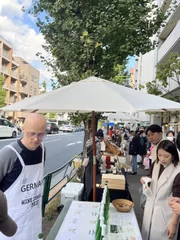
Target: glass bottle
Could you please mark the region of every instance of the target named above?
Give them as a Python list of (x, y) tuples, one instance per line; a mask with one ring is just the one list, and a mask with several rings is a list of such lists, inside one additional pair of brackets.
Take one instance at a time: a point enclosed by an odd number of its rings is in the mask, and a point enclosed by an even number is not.
[(38, 240), (43, 240), (43, 234), (41, 232), (38, 236)]

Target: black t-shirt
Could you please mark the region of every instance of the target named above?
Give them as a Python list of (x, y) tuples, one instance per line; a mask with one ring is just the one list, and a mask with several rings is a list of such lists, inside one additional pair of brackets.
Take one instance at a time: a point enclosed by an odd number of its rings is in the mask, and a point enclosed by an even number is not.
[[(0, 150), (0, 190), (4, 192), (12, 185), (19, 176), (22, 170), (22, 166), (20, 161), (15, 152), (9, 148), (5, 147), (4, 148)], [(42, 162), (42, 148), (40, 145), (36, 150), (32, 151), (28, 149), (22, 144), (21, 140), (15, 141), (12, 145), (20, 155), (21, 156), (23, 160), (25, 165), (34, 165), (38, 164)]]

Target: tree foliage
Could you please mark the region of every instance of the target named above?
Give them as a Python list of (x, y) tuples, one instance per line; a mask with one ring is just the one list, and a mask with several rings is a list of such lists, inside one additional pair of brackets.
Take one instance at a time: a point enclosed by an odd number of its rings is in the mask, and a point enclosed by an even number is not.
[[(48, 59), (41, 58), (53, 69), (55, 76), (59, 79), (60, 85), (66, 85), (73, 81), (79, 80), (87, 76), (92, 75), (98, 76), (110, 80), (114, 79), (115, 69), (119, 64), (122, 65), (124, 60), (129, 56), (143, 54), (154, 48), (156, 42), (149, 39), (155, 34), (160, 27), (165, 17), (159, 8), (154, 4), (152, 0), (91, 0), (33, 0), (33, 8), (29, 11), (37, 17), (37, 25), (47, 41), (43, 48), (50, 53), (52, 57)], [(42, 20), (42, 12), (45, 16)]]
[(180, 97), (178, 96), (173, 96), (173, 95), (170, 90), (169, 92), (168, 84), (169, 86), (169, 81), (175, 81), (179, 87), (180, 85), (180, 54), (178, 53), (171, 53), (167, 59), (167, 60), (161, 63), (157, 64), (156, 69), (156, 78), (154, 81), (146, 83), (147, 92), (151, 94), (158, 95), (162, 95), (164, 94), (167, 99), (175, 101), (180, 102)]
[(48, 114), (50, 120), (51, 119), (55, 119), (56, 117), (56, 113), (49, 112), (51, 113)]
[(175, 81), (180, 87), (180, 54), (178, 53), (171, 53), (168, 58), (167, 61), (157, 64), (156, 80), (157, 79), (163, 87), (167, 87), (169, 83), (168, 80)]
[(114, 76), (110, 79), (113, 83), (114, 82), (121, 85), (125, 85), (127, 82), (128, 81), (129, 81), (130, 76), (126, 68), (126, 64), (124, 62), (122, 65), (118, 64), (114, 66), (112, 74)]
[(4, 83), (4, 78), (1, 74), (0, 77), (0, 107), (4, 107), (5, 105), (6, 91), (3, 87)]
[(163, 92), (162, 91), (159, 83), (155, 80), (151, 81), (153, 82), (148, 82), (146, 83), (147, 93), (155, 95), (159, 96), (157, 95), (162, 95)]
[(45, 80), (42, 82), (42, 89), (44, 89), (40, 92), (43, 93), (41, 94), (46, 93), (47, 89), (47, 84)]
[[(152, 0), (86, 0), (32, 0), (33, 5), (29, 12), (37, 18), (37, 24), (46, 41), (43, 48), (49, 53), (50, 57), (45, 59), (40, 53), (38, 54), (41, 58), (52, 70), (55, 76), (58, 80), (58, 84), (53, 82), (53, 88), (69, 84), (74, 81), (78, 81), (91, 75), (113, 81), (119, 84), (123, 84), (127, 75), (124, 71), (124, 63), (128, 56), (143, 54), (153, 49), (157, 43), (150, 38), (156, 34), (162, 23), (165, 18), (164, 13), (154, 4)], [(90, 120), (84, 121), (82, 115), (80, 115), (85, 124), (88, 126)], [(75, 119), (76, 117), (73, 113)]]

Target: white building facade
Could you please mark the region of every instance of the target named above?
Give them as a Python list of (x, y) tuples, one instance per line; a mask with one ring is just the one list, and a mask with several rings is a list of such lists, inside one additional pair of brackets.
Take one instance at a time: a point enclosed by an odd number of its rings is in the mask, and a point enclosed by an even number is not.
[[(156, 66), (158, 63), (162, 63), (166, 61), (170, 53), (180, 53), (180, 0), (156, 0), (158, 5), (163, 11), (167, 13), (170, 9), (175, 8), (171, 12), (166, 21), (165, 26), (160, 29), (160, 33), (158, 38), (154, 36), (159, 43), (157, 48), (144, 55), (140, 55), (140, 56), (136, 58), (135, 75), (135, 79), (134, 88), (139, 89), (141, 85), (145, 85), (148, 82), (155, 80), (156, 76)], [(180, 90), (177, 89), (178, 85), (175, 81), (169, 79), (169, 83), (168, 90), (171, 91), (175, 91), (176, 88), (179, 92), (180, 95)], [(151, 116), (150, 122), (153, 123), (161, 124), (161, 119), (158, 115), (156, 116)], [(174, 121), (173, 118), (168, 121)], [(142, 91), (146, 91), (145, 87)]]

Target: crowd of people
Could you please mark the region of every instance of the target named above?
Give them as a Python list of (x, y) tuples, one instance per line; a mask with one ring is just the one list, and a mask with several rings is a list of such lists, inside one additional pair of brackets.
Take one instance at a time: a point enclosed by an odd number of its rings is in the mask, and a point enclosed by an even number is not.
[[(167, 132), (165, 138), (163, 138), (162, 126), (154, 124), (146, 128), (144, 127), (138, 127), (135, 131), (124, 127), (117, 129), (110, 128), (108, 134), (109, 139), (121, 148), (124, 155), (131, 157), (132, 170), (131, 174), (138, 174), (138, 163), (144, 165), (145, 169), (150, 169), (149, 173), (140, 179), (143, 186), (143, 194), (145, 194), (146, 198), (142, 228), (142, 240), (171, 239), (176, 240), (179, 226), (180, 205), (180, 132), (176, 136), (172, 130)], [(23, 138), (16, 141), (12, 144), (6, 146), (0, 150), (0, 204), (1, 211), (0, 232), (0, 239), (25, 239), (34, 240), (42, 230), (41, 201), (42, 185), (45, 156), (45, 150), (42, 141), (46, 131), (46, 120), (42, 115), (35, 113), (30, 113), (26, 119), (22, 128), (23, 134)], [(86, 155), (89, 159), (86, 163), (84, 183), (92, 182), (92, 173), (87, 166), (92, 166), (93, 159), (92, 156), (92, 138), (86, 142)], [(100, 128), (96, 133), (95, 142), (96, 140), (96, 159), (99, 164), (101, 161), (102, 149), (102, 144), (104, 137), (104, 132)], [(90, 194), (92, 184), (84, 184), (91, 187), (86, 189), (86, 194)], [(145, 177), (151, 180), (147, 186), (145, 181)], [(6, 200), (8, 203), (8, 214), (7, 211), (7, 205)], [(97, 173), (99, 171), (97, 163)]]
[[(120, 146), (122, 147), (124, 140), (126, 143), (127, 151), (131, 157), (132, 169), (132, 174), (137, 174), (138, 170), (138, 164), (143, 164), (145, 169), (149, 169), (147, 176), (141, 177), (140, 182), (144, 185), (143, 194), (145, 194), (146, 198), (142, 228), (142, 240), (172, 239), (176, 240), (179, 226), (180, 206), (180, 135), (180, 131), (176, 137), (174, 131), (171, 130), (167, 132), (165, 138), (163, 135), (162, 127), (158, 125), (154, 124), (146, 128), (144, 127), (138, 127), (135, 131), (127, 128), (121, 128), (119, 131)], [(117, 139), (116, 133), (111, 127), (109, 136), (115, 143)], [(144, 178), (148, 176), (151, 179), (147, 186)]]
[[(165, 138), (163, 138), (163, 132), (161, 126), (154, 124), (148, 127), (138, 127), (135, 131), (125, 127), (115, 129), (111, 127), (108, 132), (108, 136), (104, 136), (103, 132), (100, 128), (96, 133), (95, 141), (96, 143), (96, 149), (97, 171), (101, 161), (101, 157), (102, 153), (101, 144), (104, 138), (107, 138), (120, 147), (122, 153), (126, 156), (131, 158), (132, 172), (133, 175), (138, 173), (138, 164), (144, 166), (145, 169), (150, 169), (146, 176), (142, 177), (140, 180), (143, 186), (145, 183), (143, 178), (148, 176), (151, 180), (150, 184), (146, 188), (145, 192), (146, 198), (142, 228), (142, 239), (144, 240), (171, 239), (176, 240), (179, 226), (180, 206), (180, 163), (179, 159), (180, 153), (180, 134), (179, 132), (175, 138), (175, 134), (172, 130), (167, 132)], [(85, 170), (85, 186), (89, 186), (91, 187), (86, 189), (87, 195), (90, 193), (92, 186), (92, 169), (90, 172), (90, 167), (92, 168), (92, 164), (88, 164), (88, 166)], [(89, 163), (93, 163), (92, 152), (92, 138), (86, 142), (87, 154), (89, 158)]]

